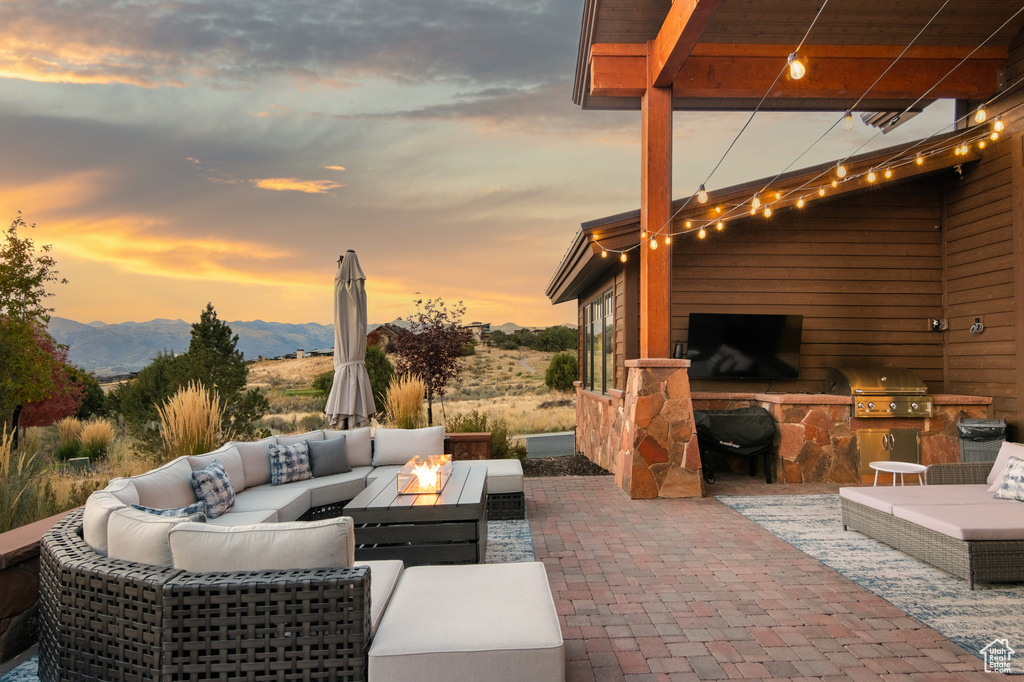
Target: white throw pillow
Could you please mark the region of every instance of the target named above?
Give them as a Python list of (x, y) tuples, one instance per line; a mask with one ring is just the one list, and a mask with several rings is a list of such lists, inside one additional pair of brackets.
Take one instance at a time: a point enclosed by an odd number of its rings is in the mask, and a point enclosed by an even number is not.
[(426, 456), (443, 454), (444, 446), (445, 430), (443, 426), (436, 426), (427, 428), (413, 429), (398, 429), (378, 428), (375, 432), (372, 462), (373, 466), (403, 465), (416, 456)]
[(354, 542), (353, 521), (351, 517), (338, 517), (321, 521), (303, 522), (266, 523), (229, 527), (196, 523), (185, 523), (174, 528), (170, 534), (170, 545), (174, 568), (194, 572), (220, 572), (350, 567), (354, 558)]
[(1024, 445), (1008, 441), (1003, 441), (996, 459), (987, 477), (987, 483), (991, 485), (996, 484), (988, 491), (994, 493), (1002, 481), (1004, 472), (1011, 456), (1024, 459)]
[(137, 510), (129, 506), (112, 512), (108, 524), (108, 555), (112, 558), (166, 567), (172, 567), (172, 558), (168, 535), (171, 529), (180, 524), (190, 522), (190, 516), (174, 517), (160, 516)]
[(1011, 457), (1004, 471), (1004, 474), (999, 486), (994, 494), (994, 498), (1012, 500), (1024, 502), (1024, 460), (1015, 457)]

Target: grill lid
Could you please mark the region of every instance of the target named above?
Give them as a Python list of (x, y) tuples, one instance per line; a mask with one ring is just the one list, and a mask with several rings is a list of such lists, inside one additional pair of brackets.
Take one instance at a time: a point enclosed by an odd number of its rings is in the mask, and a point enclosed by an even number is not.
[(911, 370), (903, 368), (879, 367), (862, 367), (860, 368), (829, 368), (826, 380), (826, 393), (843, 395), (927, 395), (927, 388), (923, 381)]

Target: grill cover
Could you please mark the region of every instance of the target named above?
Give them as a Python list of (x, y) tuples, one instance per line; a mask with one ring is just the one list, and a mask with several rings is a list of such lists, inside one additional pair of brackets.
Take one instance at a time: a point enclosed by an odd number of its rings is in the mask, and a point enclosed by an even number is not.
[(758, 407), (750, 407), (733, 410), (711, 411), (694, 411), (695, 424), (700, 448), (726, 455), (738, 455), (751, 457), (771, 452), (776, 432), (776, 424), (766, 409)]

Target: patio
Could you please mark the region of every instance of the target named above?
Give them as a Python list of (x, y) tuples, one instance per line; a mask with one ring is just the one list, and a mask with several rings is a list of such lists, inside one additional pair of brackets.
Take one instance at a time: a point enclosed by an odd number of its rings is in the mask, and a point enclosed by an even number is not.
[[(755, 679), (837, 680), (991, 680), (980, 659), (711, 498), (679, 500), (628, 500), (609, 477), (527, 478), (525, 489), (537, 560), (545, 562), (563, 627), (568, 681)], [(740, 475), (724, 475), (714, 487), (713, 494), (807, 494), (837, 492), (838, 486), (827, 484), (771, 485)]]

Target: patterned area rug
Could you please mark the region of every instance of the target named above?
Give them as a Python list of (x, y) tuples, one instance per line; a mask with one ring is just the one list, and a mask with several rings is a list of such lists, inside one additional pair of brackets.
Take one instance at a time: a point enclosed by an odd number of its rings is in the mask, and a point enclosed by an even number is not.
[[(529, 562), (535, 560), (534, 548), (528, 519), (522, 520), (488, 521), (486, 557), (484, 563), (502, 563)], [(38, 658), (34, 656), (0, 678), (0, 682), (38, 682), (37, 668)]]
[[(887, 601), (980, 658), (980, 651), (995, 640), (1007, 639), (1010, 647), (1020, 653), (1016, 657), (1024, 661), (1024, 584), (977, 585), (972, 592), (964, 581), (856, 532), (842, 530), (839, 495), (772, 496), (716, 496), (720, 501), (795, 547)], [(1024, 664), (1014, 660), (1012, 673), (1024, 673)]]

